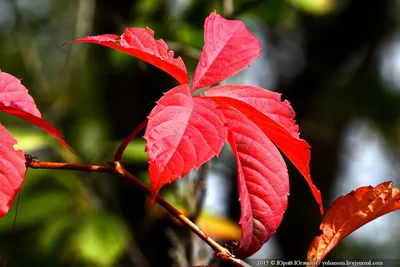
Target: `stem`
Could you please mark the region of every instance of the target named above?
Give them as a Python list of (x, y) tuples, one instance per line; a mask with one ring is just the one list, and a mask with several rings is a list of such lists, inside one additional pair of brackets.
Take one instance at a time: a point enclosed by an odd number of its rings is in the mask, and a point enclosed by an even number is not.
[(122, 157), (122, 155), (124, 151), (128, 145), (132, 140), (132, 139), (136, 137), (139, 132), (145, 127), (148, 121), (147, 117), (140, 125), (136, 127), (132, 133), (122, 142), (117, 151), (114, 157), (114, 161), (121, 161)]
[(114, 173), (114, 168), (110, 166), (98, 166), (94, 165), (76, 164), (65, 163), (55, 162), (43, 162), (35, 160), (32, 160), (28, 159), (26, 163), (26, 166), (30, 168), (37, 169), (46, 169), (67, 170), (85, 171), (96, 172), (101, 172)]
[[(81, 164), (75, 164), (55, 162), (41, 162), (31, 157), (26, 156), (26, 166), (35, 169), (47, 169), (70, 170), (96, 172), (104, 172), (119, 175), (129, 179), (138, 187), (149, 196), (151, 191), (147, 186), (126, 170), (120, 161), (109, 162), (111, 166), (101, 166)], [(231, 262), (235, 266), (246, 266), (244, 262), (235, 258), (233, 254), (226, 248), (216, 242), (205, 233), (195, 224), (186, 217), (160, 196), (156, 196), (155, 200), (172, 215), (182, 223), (185, 225), (205, 242), (216, 252), (216, 256), (222, 260)]]
[[(206, 235), (200, 228), (165, 200), (161, 197), (157, 195), (155, 200), (163, 207), (172, 215), (180, 221), (209, 245), (214, 251), (232, 256), (230, 252), (225, 248), (220, 245), (215, 241), (211, 238)], [(127, 171), (120, 162), (114, 161), (116, 172), (121, 176), (129, 178), (137, 186), (149, 196), (150, 196), (150, 189), (143, 183)]]

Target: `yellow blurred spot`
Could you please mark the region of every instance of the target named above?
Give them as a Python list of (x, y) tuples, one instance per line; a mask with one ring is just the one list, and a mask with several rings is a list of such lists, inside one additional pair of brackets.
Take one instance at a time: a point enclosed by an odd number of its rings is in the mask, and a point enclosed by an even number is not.
[(334, 0), (290, 0), (291, 3), (306, 12), (315, 15), (324, 15), (328, 14), (333, 11), (336, 5), (336, 1)]
[[(239, 225), (234, 221), (228, 218), (218, 217), (218, 216), (203, 212), (199, 216), (196, 222), (195, 222), (197, 226), (213, 239), (224, 240), (240, 240), (241, 236), (241, 229)], [(159, 205), (148, 205), (147, 208), (148, 214), (154, 218), (158, 218), (162, 216), (167, 214), (165, 210)], [(178, 205), (174, 205), (176, 209), (186, 216), (187, 216), (187, 211), (182, 207)], [(178, 224), (182, 224), (178, 220), (171, 215), (171, 219)]]

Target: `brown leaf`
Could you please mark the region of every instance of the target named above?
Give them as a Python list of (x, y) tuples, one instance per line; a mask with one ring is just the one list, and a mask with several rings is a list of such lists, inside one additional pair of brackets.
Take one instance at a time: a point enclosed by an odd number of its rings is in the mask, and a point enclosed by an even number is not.
[(321, 261), (338, 243), (355, 230), (367, 223), (383, 215), (400, 208), (400, 188), (392, 188), (392, 182), (385, 182), (375, 187), (369, 186), (361, 187), (351, 192), (345, 196), (340, 197), (332, 204), (322, 222), (319, 228), (323, 231), (322, 235), (315, 237), (309, 248), (307, 258), (309, 262)]

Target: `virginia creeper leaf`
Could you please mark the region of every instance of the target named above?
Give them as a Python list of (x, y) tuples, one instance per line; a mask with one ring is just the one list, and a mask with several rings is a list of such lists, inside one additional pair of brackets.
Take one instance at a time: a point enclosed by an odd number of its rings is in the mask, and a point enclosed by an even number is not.
[(233, 85), (224, 85), (212, 87), (205, 91), (205, 96), (224, 96), (234, 98), (250, 105), (280, 124), (288, 130), (294, 137), (299, 137), (299, 128), (294, 119), (295, 117), (295, 113), (289, 102), (286, 100), (282, 102), (281, 99), (281, 94), (264, 89), (259, 87), (246, 85), (239, 85), (235, 84)]
[(220, 82), (238, 73), (259, 57), (261, 50), (261, 42), (248, 31), (243, 22), (234, 20), (229, 20), (225, 19), (213, 12), (205, 21), (204, 32), (204, 46), (197, 66), (194, 75), (192, 83), (192, 91), (207, 86)]
[(351, 233), (362, 226), (379, 217), (390, 212), (400, 209), (400, 188), (392, 188), (392, 182), (384, 182), (375, 187), (369, 186), (361, 187), (344, 196), (339, 197), (330, 207), (322, 221), (320, 228), (323, 233), (319, 236), (315, 237), (310, 246), (308, 252), (307, 259), (314, 262), (322, 260), (338, 243)]
[(184, 84), (188, 83), (188, 75), (183, 60), (179, 57), (174, 59), (174, 52), (168, 49), (167, 44), (162, 39), (156, 40), (154, 38), (154, 33), (151, 29), (133, 28), (127, 28), (121, 36), (109, 34), (94, 36), (89, 36), (69, 42), (86, 42), (98, 44), (118, 50), (138, 58), (155, 66), (174, 77), (180, 84)]
[(20, 188), (24, 178), (26, 168), (25, 165), (25, 158), (24, 153), (20, 150), (15, 150), (14, 146), (17, 142), (9, 132), (0, 124), (0, 192), (0, 217), (3, 217), (8, 211), (16, 194)]
[(236, 257), (241, 258), (245, 258), (251, 256), (261, 248), (264, 243), (268, 241), (275, 232), (282, 220), (283, 214), (287, 207), (287, 197), (289, 194), (289, 183), (286, 165), (281, 155), (275, 146), (256, 124), (255, 124), (239, 111), (227, 106), (226, 110), (219, 107), (223, 112), (228, 128), (228, 140), (231, 146), (237, 162), (238, 183), (241, 211), (241, 215), (240, 222), (242, 230), (242, 235), (239, 248), (235, 252)]
[(219, 113), (216, 109), (216, 105), (214, 101), (197, 97), (192, 97), (188, 85), (180, 85), (167, 92), (159, 101), (148, 117), (148, 123), (144, 137), (147, 141), (146, 150), (149, 154), (149, 172), (151, 179), (152, 200), (154, 199), (160, 189), (164, 185), (182, 177), (194, 168), (198, 167), (219, 153), (226, 139), (226, 129)]
[(224, 105), (230, 105), (242, 113), (262, 130), (271, 140), (287, 157), (301, 173), (306, 180), (319, 207), (322, 214), (323, 214), (322, 198), (319, 190), (313, 183), (310, 174), (309, 166), (310, 156), (310, 147), (306, 141), (295, 137), (280, 124), (276, 122), (268, 116), (248, 104), (233, 98), (227, 97), (207, 97), (206, 98), (211, 100), (212, 99)]

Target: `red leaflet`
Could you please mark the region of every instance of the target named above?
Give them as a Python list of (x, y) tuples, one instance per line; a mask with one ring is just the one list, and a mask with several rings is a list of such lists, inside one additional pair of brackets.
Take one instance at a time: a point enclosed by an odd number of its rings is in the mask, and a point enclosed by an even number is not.
[(224, 107), (220, 106), (229, 128), (228, 135), (228, 139), (237, 161), (238, 185), (241, 209), (241, 215), (240, 222), (242, 229), (242, 237), (240, 242), (240, 246), (235, 253), (236, 257), (241, 258), (245, 258), (257, 252), (270, 238), (275, 232), (282, 220), (283, 214), (287, 207), (287, 197), (289, 194), (289, 183), (286, 165), (281, 155), (274, 145), (258, 126), (249, 120), (245, 115), (229, 106)]
[(323, 214), (322, 198), (319, 190), (312, 182), (308, 165), (310, 160), (310, 147), (306, 141), (295, 137), (283, 127), (268, 116), (251, 106), (241, 101), (227, 97), (205, 97), (209, 99), (212, 99), (226, 105), (230, 105), (242, 113), (259, 127), (271, 140), (289, 159), (297, 168), (306, 180), (320, 209), (321, 213)]
[(20, 80), (9, 74), (4, 72), (0, 72), (0, 111), (1, 111), (17, 116), (34, 124), (42, 129), (46, 131), (57, 139), (61, 144), (72, 152), (73, 152), (71, 148), (61, 139), (62, 135), (51, 125), (47, 122), (41, 119), (41, 115), (35, 104), (33, 98), (28, 94), (28, 90), (21, 84)]
[(250, 105), (280, 124), (294, 136), (299, 138), (299, 128), (294, 119), (295, 117), (295, 113), (289, 102), (286, 100), (282, 102), (281, 99), (281, 94), (264, 89), (259, 87), (246, 85), (223, 85), (221, 86), (217, 86), (207, 89), (205, 93), (206, 96), (224, 96), (237, 99)]
[(0, 192), (0, 217), (3, 217), (8, 211), (16, 194), (20, 188), (25, 174), (25, 158), (23, 152), (20, 150), (15, 150), (14, 146), (17, 142), (9, 132), (0, 124)]
[(159, 68), (174, 77), (180, 84), (184, 84), (188, 83), (188, 75), (184, 63), (180, 57), (174, 59), (174, 52), (168, 49), (167, 45), (162, 39), (156, 40), (154, 38), (154, 33), (151, 29), (133, 28), (127, 28), (123, 34), (120, 37), (116, 35), (107, 34), (95, 36), (89, 36), (69, 42), (85, 42), (94, 43), (109, 47), (123, 52), (138, 58)]
[(184, 176), (192, 169), (198, 167), (219, 153), (226, 139), (226, 131), (223, 122), (214, 102), (206, 99), (192, 97), (188, 85), (181, 85), (172, 89), (163, 96), (159, 101), (148, 117), (148, 123), (144, 137), (147, 141), (146, 150), (149, 154), (149, 170), (151, 179), (152, 193), (152, 199), (154, 199), (160, 189), (164, 185)]
[(205, 20), (205, 43), (196, 69), (194, 75), (192, 83), (192, 91), (207, 86), (220, 82), (238, 73), (259, 57), (261, 50), (261, 42), (249, 32), (241, 21), (227, 20), (214, 12)]
[(384, 182), (375, 187), (369, 186), (361, 187), (344, 196), (338, 197), (328, 210), (320, 226), (322, 234), (314, 238), (308, 250), (307, 261), (319, 262), (342, 240), (351, 233), (362, 226), (375, 219), (386, 214), (394, 211), (400, 209), (400, 188), (392, 188), (392, 182)]
[(9, 107), (4, 106), (0, 102), (0, 111), (2, 111), (12, 115), (16, 116), (25, 120), (37, 126), (51, 135), (60, 143), (66, 148), (72, 152), (73, 154), (74, 152), (70, 146), (62, 139), (62, 135), (56, 128), (46, 121), (42, 119), (24, 111)]
[(5, 72), (0, 72), (0, 104), (4, 105), (4, 106), (24, 111), (33, 115), (37, 117), (42, 117), (32, 97), (28, 94), (28, 90), (21, 84), (20, 80), (13, 76)]

